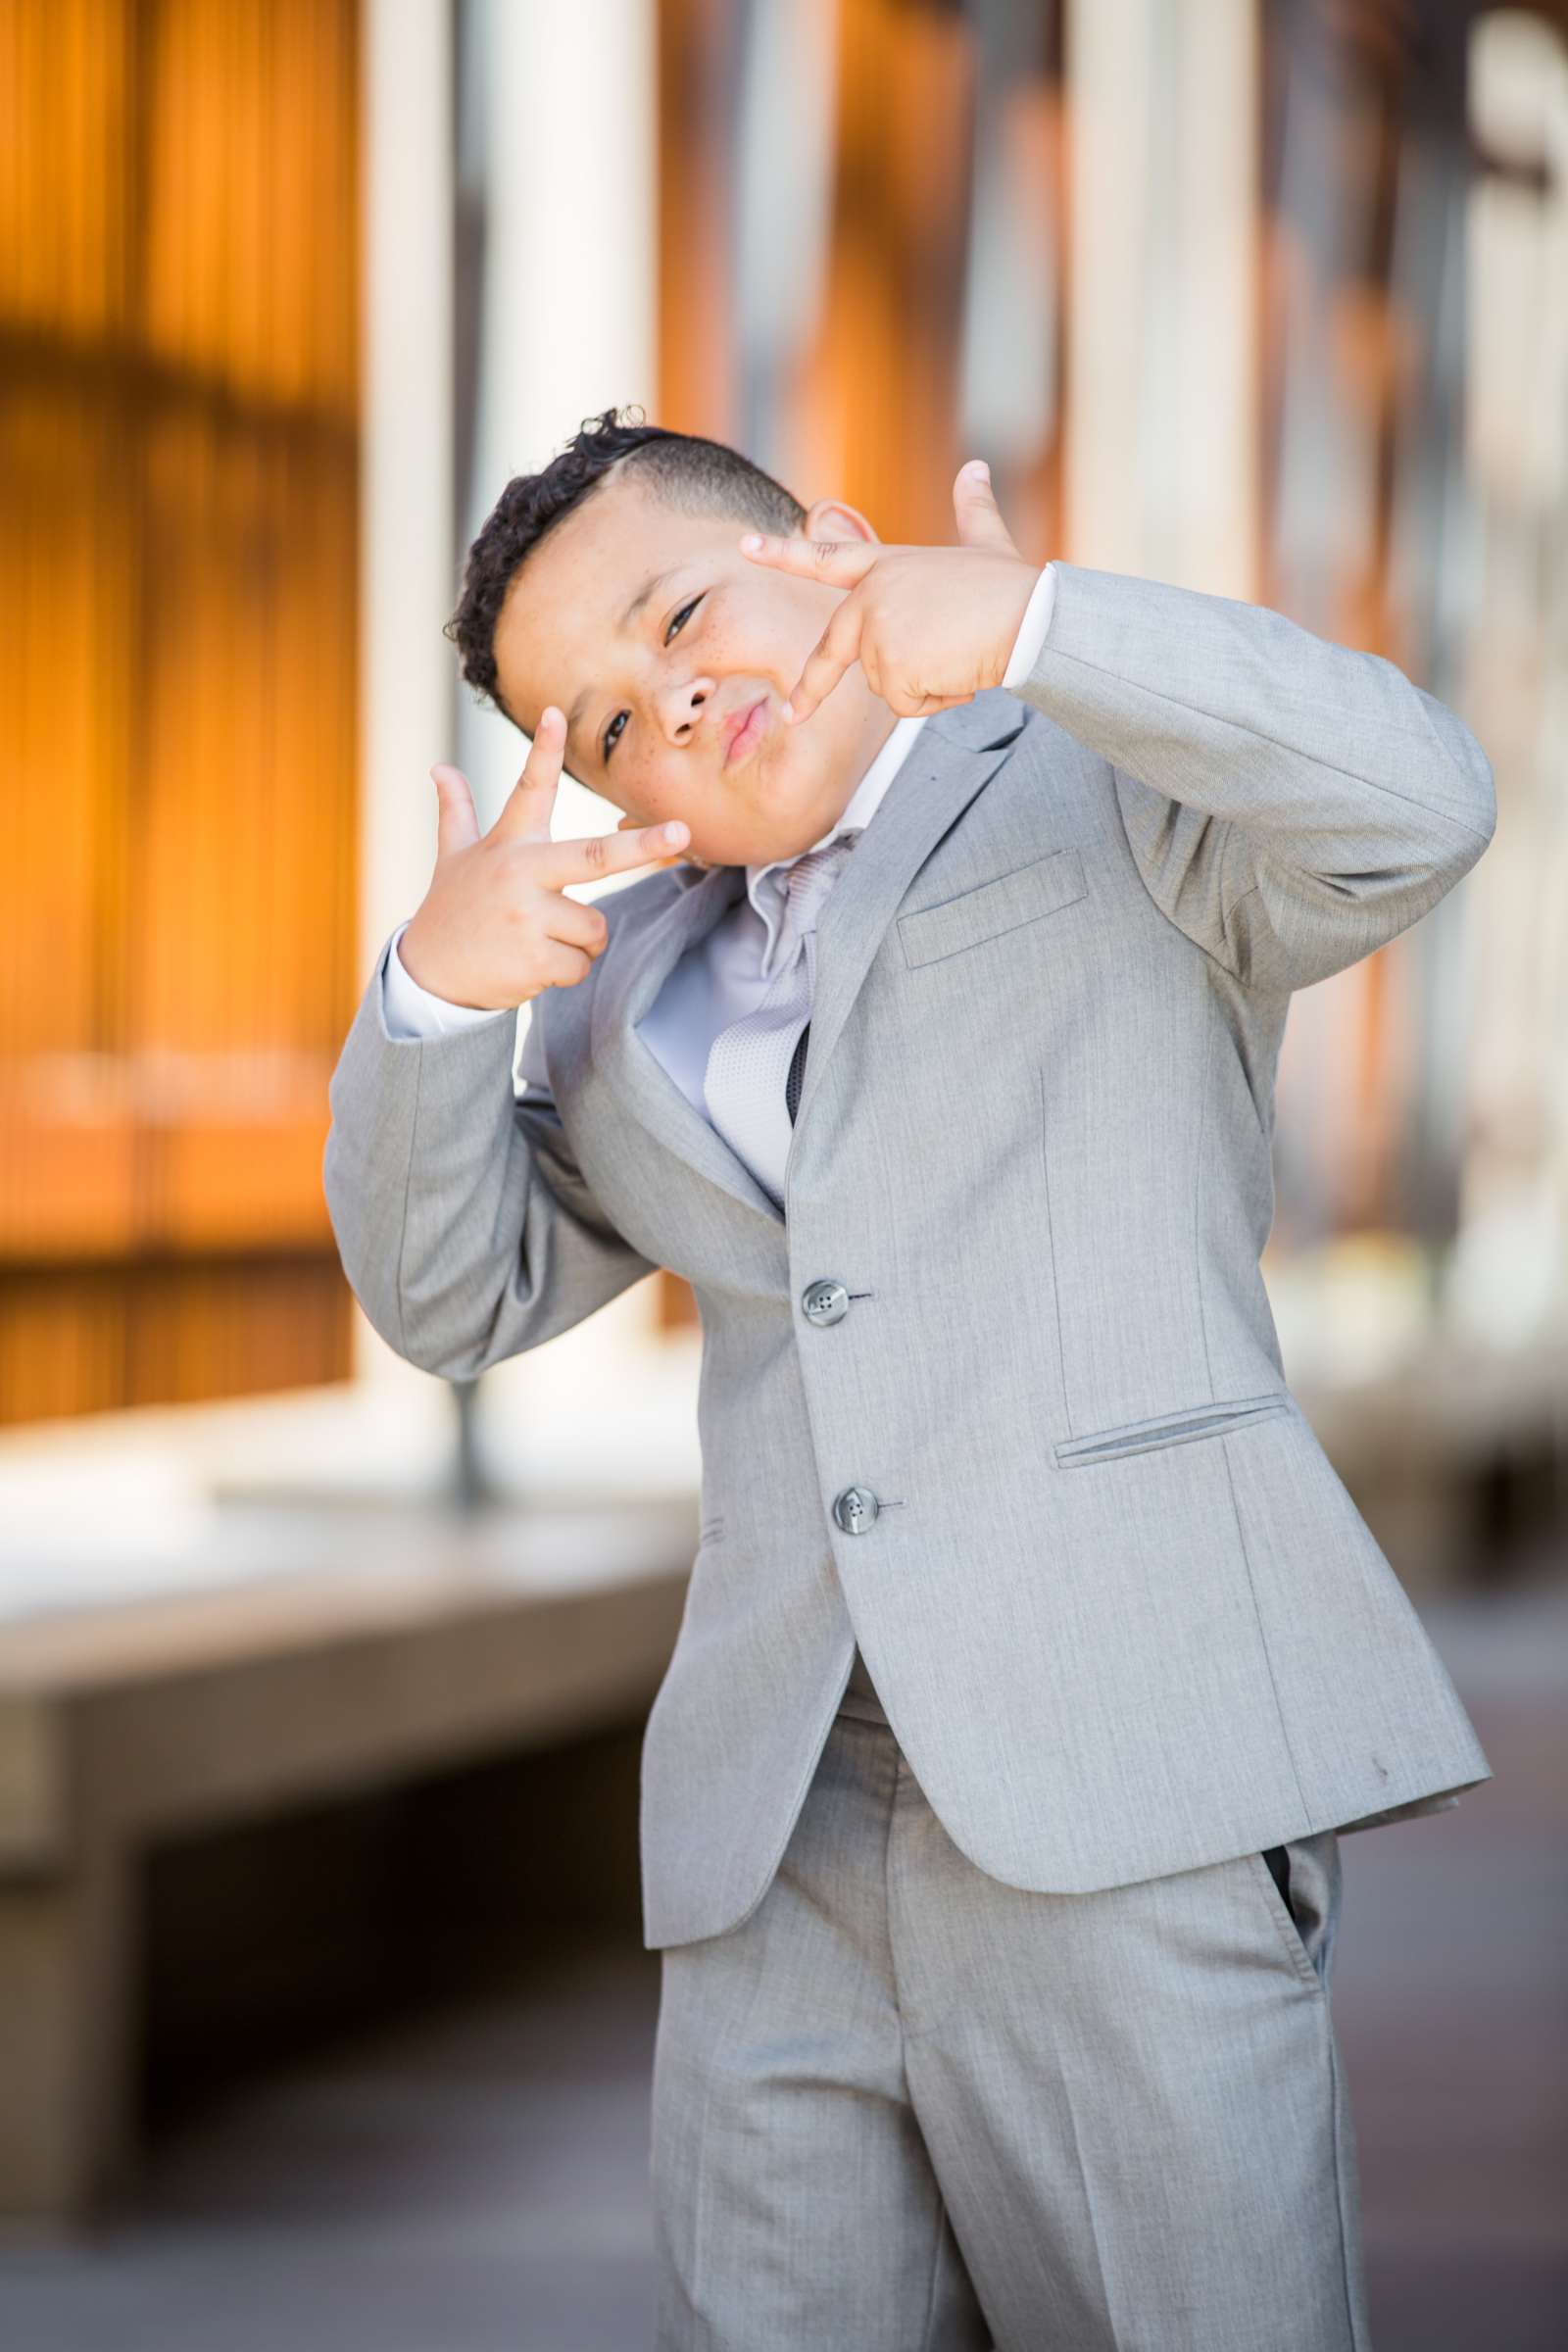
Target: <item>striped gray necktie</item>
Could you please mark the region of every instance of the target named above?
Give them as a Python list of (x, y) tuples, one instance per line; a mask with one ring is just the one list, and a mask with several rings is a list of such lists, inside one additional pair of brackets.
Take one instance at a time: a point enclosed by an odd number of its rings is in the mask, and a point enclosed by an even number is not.
[(858, 827), (797, 858), (785, 875), (786, 903), (772, 980), (766, 995), (753, 1012), (723, 1028), (711, 1043), (705, 1072), (705, 1102), (712, 1124), (780, 1207), (783, 1203), (783, 1172), (804, 1076), (806, 1042), (815, 976), (815, 934), (819, 909), (858, 835)]

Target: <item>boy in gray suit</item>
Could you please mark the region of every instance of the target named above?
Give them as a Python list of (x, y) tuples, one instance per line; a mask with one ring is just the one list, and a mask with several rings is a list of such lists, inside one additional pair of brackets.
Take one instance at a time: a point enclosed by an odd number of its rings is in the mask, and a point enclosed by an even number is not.
[[(324, 1185), (346, 1271), (371, 1322), (402, 1355), (454, 1379), (549, 1341), (661, 1264), (691, 1281), (703, 1319), (701, 1537), (679, 1637), (643, 1742), (644, 1939), (662, 1954), (652, 2126), (662, 2347), (1367, 2352), (1354, 2143), (1328, 2001), (1344, 1832), (1451, 1805), (1491, 1770), (1441, 1661), (1288, 1389), (1258, 1263), (1272, 1215), (1273, 1079), (1290, 993), (1367, 955), (1428, 910), (1481, 856), (1495, 822), (1491, 768), (1470, 731), (1395, 667), (1237, 601), (1019, 555), (982, 476), (959, 473), (954, 548), (890, 547), (842, 500), (800, 504), (735, 451), (604, 415), (539, 474), (511, 482), (473, 546), (455, 630), (466, 676), (533, 739), (521, 779), (485, 836), (461, 774), (438, 767), (439, 854), (427, 898), (384, 944), (334, 1076)], [(552, 842), (555, 789), (564, 758), (625, 813), (605, 841)], [(564, 887), (644, 864), (655, 870), (592, 906)], [(513, 1010), (536, 999), (514, 1098)]]

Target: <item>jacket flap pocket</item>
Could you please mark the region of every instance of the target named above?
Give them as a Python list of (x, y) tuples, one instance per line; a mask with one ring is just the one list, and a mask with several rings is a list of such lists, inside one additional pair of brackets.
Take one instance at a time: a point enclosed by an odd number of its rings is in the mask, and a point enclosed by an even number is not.
[(1289, 1391), (1275, 1391), (1246, 1399), (1193, 1406), (1177, 1412), (1158, 1415), (1055, 1444), (1054, 1454), (1059, 1466), (1071, 1467), (1219, 1435), (1250, 1425), (1254, 1421), (1289, 1410), (1295, 1402)]
[(1081, 854), (1076, 848), (1065, 848), (1006, 872), (940, 904), (898, 916), (898, 927), (906, 964), (917, 966), (959, 951), (1067, 906), (1089, 893)]

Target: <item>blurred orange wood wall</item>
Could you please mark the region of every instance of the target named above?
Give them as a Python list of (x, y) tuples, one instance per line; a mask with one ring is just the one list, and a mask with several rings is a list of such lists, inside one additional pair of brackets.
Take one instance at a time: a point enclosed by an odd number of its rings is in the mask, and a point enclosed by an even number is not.
[[(976, 32), (949, 0), (798, 0), (799, 14), (826, 17), (835, 48), (833, 153), (821, 318), (780, 392), (788, 450), (753, 451), (806, 504), (822, 495), (847, 496), (872, 519), (884, 540), (950, 542), (955, 533), (952, 479), (971, 449), (960, 440), (959, 372), (970, 216)], [(660, 353), (658, 423), (744, 445), (732, 289), (737, 78), (744, 26), (730, 0), (663, 0), (660, 14)], [(1018, 187), (1033, 186), (1042, 218), (1059, 222), (1065, 206), (1059, 10), (1051, 10), (1050, 72), (1008, 94)], [(1007, 483), (1011, 517), (1042, 560), (1059, 544), (1061, 434), (1044, 432), (1036, 464)]]
[(358, 0), (0, 0), (0, 678), (10, 800), (0, 983), (0, 1423), (282, 1388), (347, 1371), (351, 1313), (319, 1190), (326, 1081), (354, 1004), (360, 219)]

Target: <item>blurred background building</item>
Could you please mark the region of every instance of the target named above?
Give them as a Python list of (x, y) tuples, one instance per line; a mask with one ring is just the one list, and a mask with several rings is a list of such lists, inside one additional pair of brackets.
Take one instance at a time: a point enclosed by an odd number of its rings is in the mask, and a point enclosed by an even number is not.
[[(443, 624), (467, 545), (510, 474), (542, 464), (611, 403), (741, 446), (806, 500), (838, 492), (887, 540), (953, 537), (951, 485), (972, 454), (1019, 546), (1267, 604), (1336, 640), (1390, 657), (1474, 727), (1495, 765), (1496, 839), (1476, 872), (1410, 934), (1294, 1001), (1279, 1074), (1276, 1220), (1264, 1264), (1291, 1381), (1408, 1588), (1495, 1695), (1522, 1792), (1544, 1755), (1542, 1651), (1517, 1609), (1556, 1605), (1568, 1288), (1568, 0), (0, 0), (0, 706), (12, 803), (0, 929), (0, 2217), (59, 2220), (136, 2180), (166, 2080), (190, 2078), (235, 2040), (353, 2007), (413, 1856), (449, 1922), (485, 1910), (500, 1854), (516, 1876), (539, 1781), (449, 1777), (522, 1764), (552, 1783), (564, 1819), (616, 1823), (598, 1886), (557, 1851), (564, 1913), (625, 1930), (635, 1736), (677, 1618), (694, 1535), (699, 1332), (689, 1292), (662, 1274), (459, 1396), (389, 1354), (344, 1285), (320, 1191), (327, 1078), (384, 935), (422, 896), (436, 838), (429, 765), (455, 757), (489, 822), (514, 780), (525, 744), (459, 687)], [(1397, 2261), (1443, 2199), (1380, 2240), (1389, 2331), (1380, 2341), (1441, 2347), (1452, 2297), (1422, 2305)], [(1465, 2273), (1544, 2344), (1533, 2299), (1562, 2250), (1544, 2222), (1516, 2235), (1516, 2269)], [(1561, 1882), (1502, 1882), (1560, 2029)], [(315, 1968), (257, 1958), (331, 1881), (345, 1904)], [(606, 1996), (626, 2029), (633, 2138), (650, 1961)], [(1360, 1872), (1509, 1819), (1356, 1838)], [(96, 2342), (75, 2273), (16, 2307)], [(618, 813), (563, 783), (556, 830), (607, 830)]]

